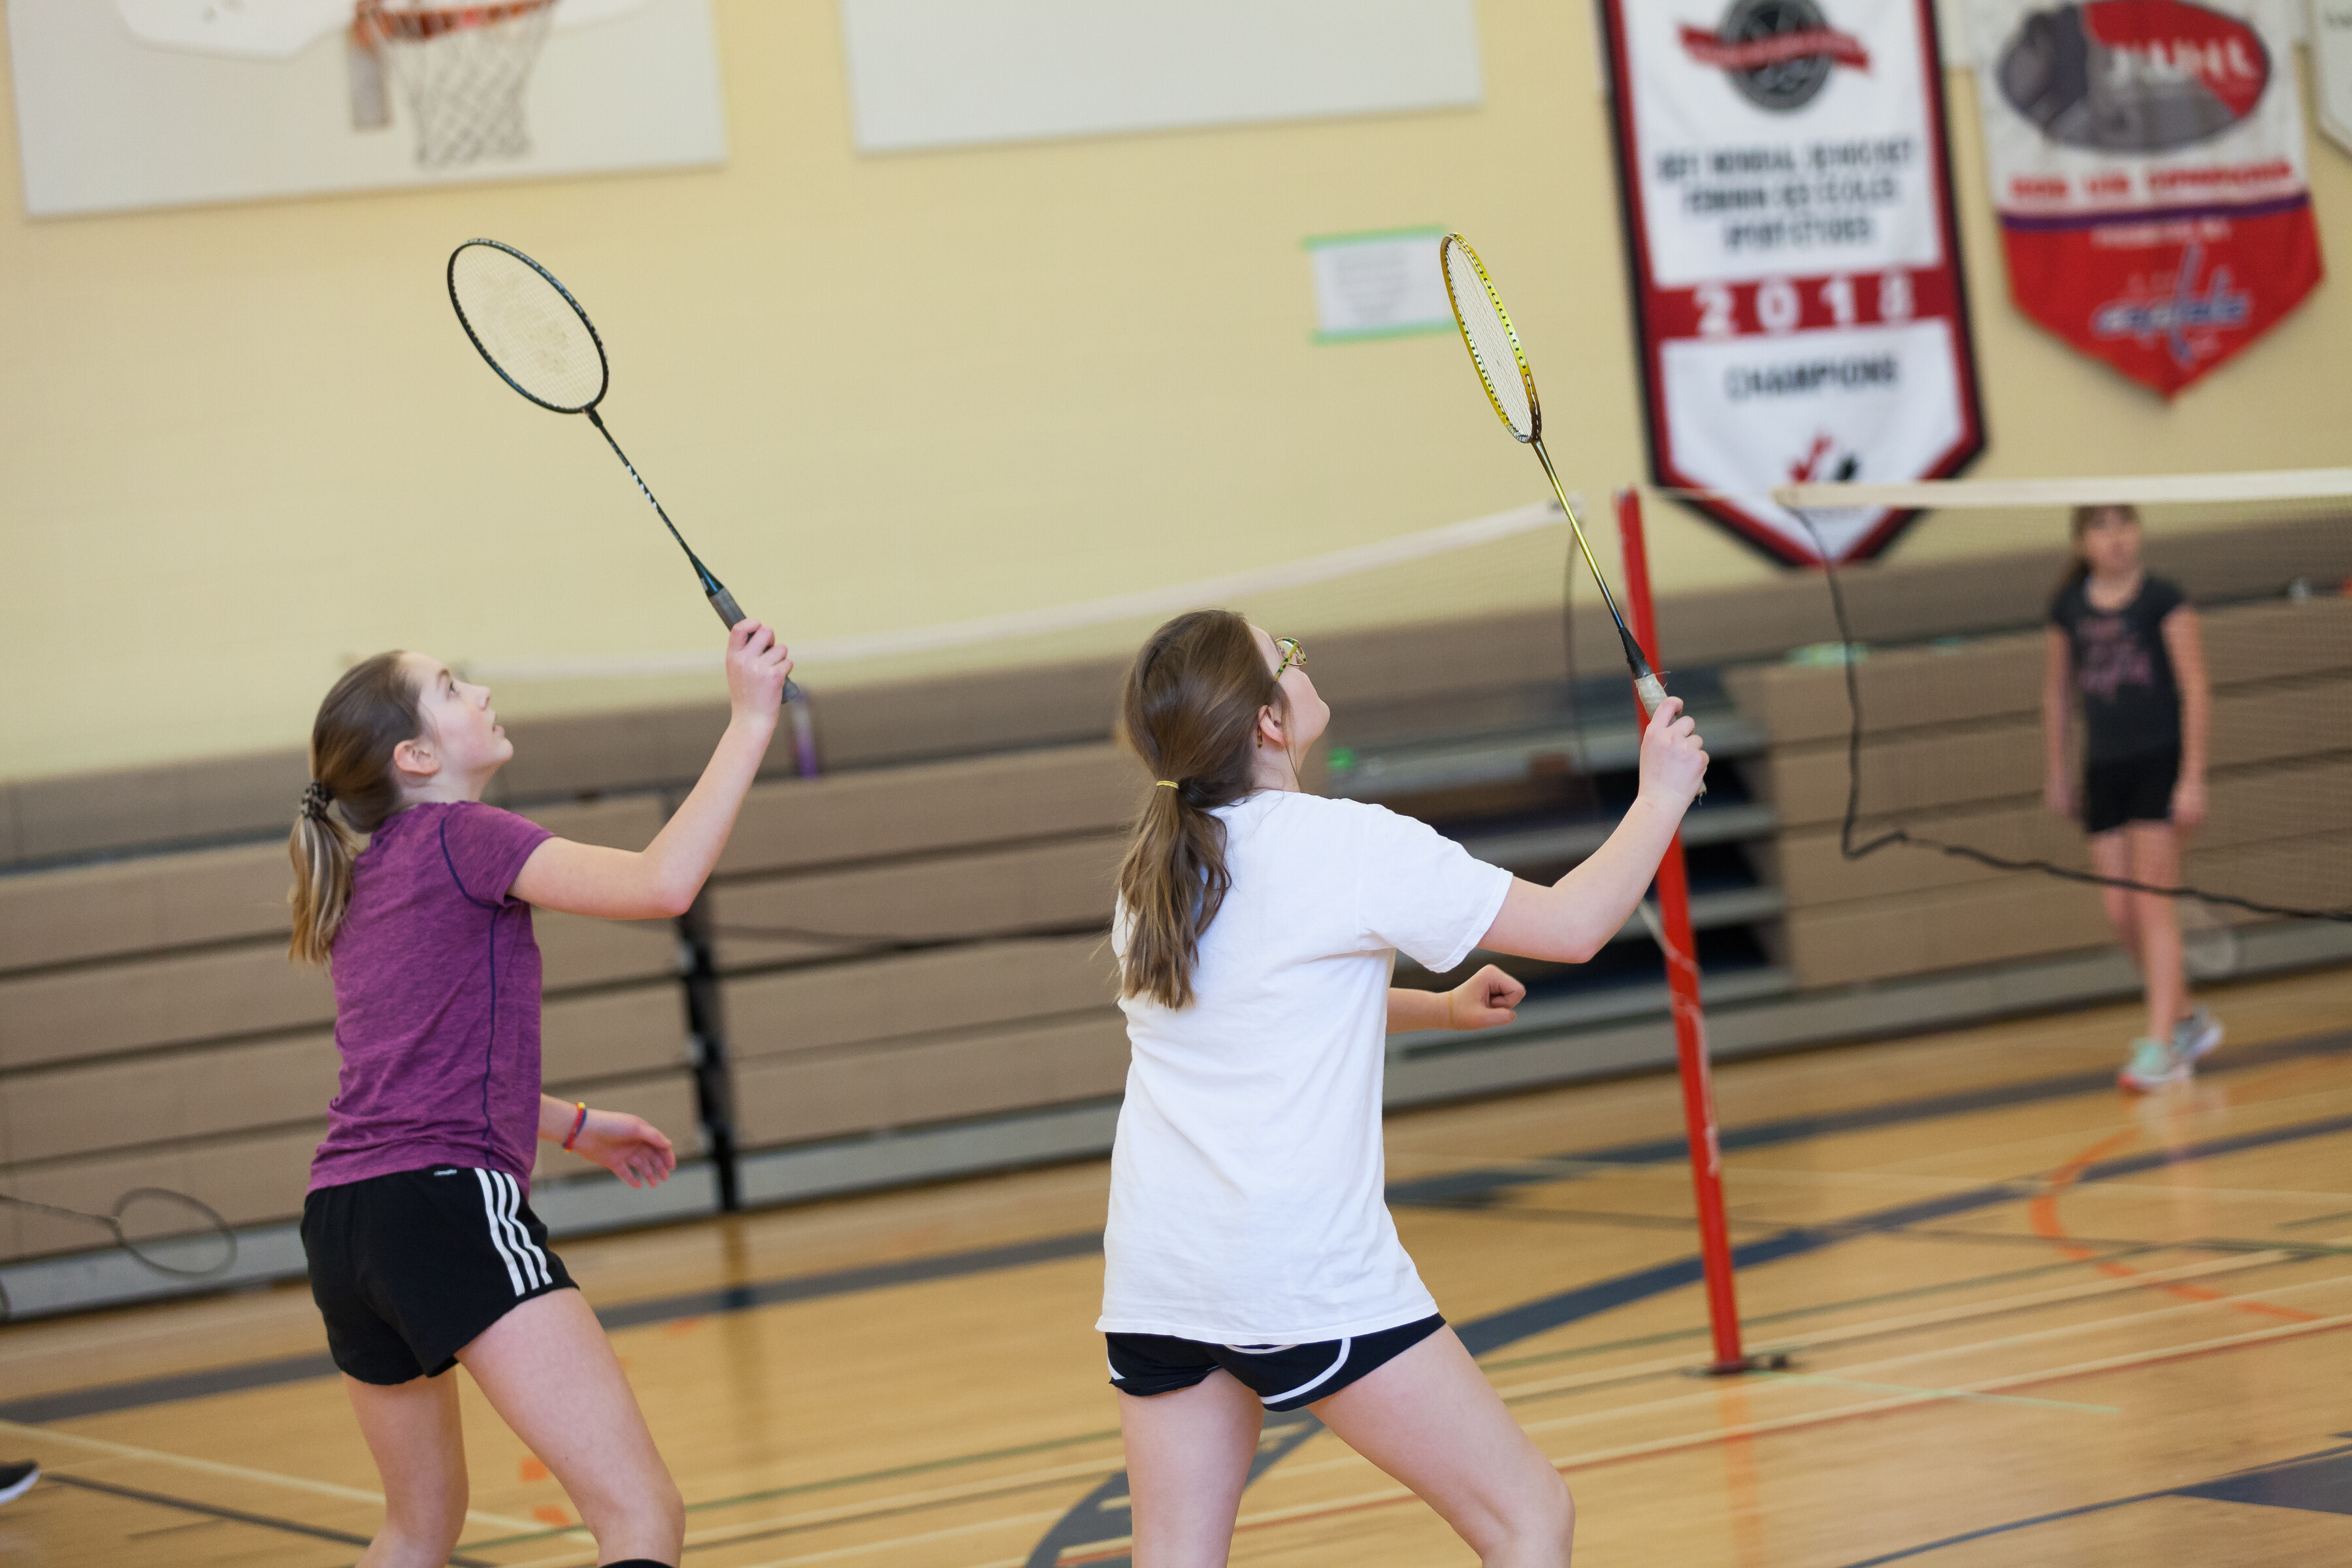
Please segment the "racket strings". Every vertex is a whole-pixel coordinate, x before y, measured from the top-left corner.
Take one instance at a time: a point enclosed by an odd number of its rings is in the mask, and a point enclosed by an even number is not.
[[[486,359],[523,395],[553,410],[571,414],[586,410],[601,399],[607,384],[607,364],[601,343],[584,314],[564,290],[531,263],[493,244],[475,242],[459,248],[449,264],[449,288],[459,316]]]
[[[102,1227],[111,1234],[114,1245],[152,1272],[185,1279],[207,1279],[226,1274],[236,1262],[239,1243],[234,1228],[215,1209],[189,1194],[166,1188],[139,1187],[123,1192],[110,1213],[95,1213],[0,1193],[0,1204],[27,1212]],[[7,1320],[14,1310],[4,1290],[0,1290],[0,1322]]]
[[[1480,263],[1465,243],[1454,236],[1443,244],[1443,258],[1449,293],[1465,342],[1498,416],[1519,441],[1530,441],[1540,433],[1539,411],[1523,350]]]

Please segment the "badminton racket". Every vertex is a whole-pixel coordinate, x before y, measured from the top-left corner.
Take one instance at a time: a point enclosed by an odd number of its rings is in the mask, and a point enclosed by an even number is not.
[[[1533,449],[1571,527],[1573,537],[1615,626],[1645,714],[1655,712],[1669,694],[1627,626],[1581,529],[1580,522],[1543,444],[1540,405],[1533,374],[1500,297],[1476,252],[1458,232],[1441,240],[1441,261],[1448,297],[1458,329],[1496,414],[1517,440]]]
[[[464,242],[451,253],[446,271],[448,295],[463,329],[484,360],[509,387],[541,408],[565,415],[583,415],[614,452],[692,566],[708,602],[730,629],[746,617],[730,593],[693,551],[597,411],[610,385],[610,367],[601,338],[580,301],[543,266],[512,246],[483,237]],[[811,771],[799,689],[788,680],[784,697],[793,704],[803,772]]]
[[[170,1277],[192,1280],[215,1278],[228,1272],[238,1256],[236,1232],[216,1210],[190,1195],[167,1189],[142,1186],[124,1192],[107,1214],[93,1213],[0,1194],[0,1205],[105,1228],[111,1235],[114,1244],[148,1269]],[[11,1315],[5,1293],[0,1293],[0,1321]]]
[[[2214,906],[2192,893],[2177,900],[2185,970],[2191,979],[2205,981],[2222,979],[2237,973],[2242,958],[2242,942],[2234,925]]]

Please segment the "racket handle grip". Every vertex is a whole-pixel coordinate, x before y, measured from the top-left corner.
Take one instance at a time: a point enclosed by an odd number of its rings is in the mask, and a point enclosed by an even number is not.
[[[725,626],[730,630],[747,617],[727,589],[720,587],[707,594],[708,600]],[[803,694],[798,685],[788,678],[783,689],[784,700],[789,703],[801,701]]]
[[[1645,672],[1636,677],[1635,687],[1645,716],[1655,714],[1669,696],[1663,681],[1654,672]],[[1698,789],[1697,798],[1704,799],[1707,792],[1703,779]]]

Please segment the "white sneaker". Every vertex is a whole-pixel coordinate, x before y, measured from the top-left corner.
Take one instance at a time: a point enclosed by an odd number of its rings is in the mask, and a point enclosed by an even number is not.
[[[37,1462],[25,1461],[0,1466],[0,1505],[14,1500],[33,1486],[39,1477],[40,1471]]]
[[[2145,1037],[2136,1040],[2132,1058],[2119,1074],[2118,1082],[2123,1088],[2147,1093],[2166,1085],[2188,1081],[2192,1075],[2189,1058],[2168,1042]]]
[[[2192,1062],[2209,1055],[2224,1038],[2224,1026],[2206,1006],[2200,1005],[2176,1025],[2172,1037],[2172,1047],[2183,1059]]]

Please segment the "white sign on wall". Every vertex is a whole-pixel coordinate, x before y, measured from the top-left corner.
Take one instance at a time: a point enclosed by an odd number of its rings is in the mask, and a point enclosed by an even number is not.
[[[2352,152],[2352,0],[2309,0],[2308,44],[2315,75],[2320,122],[2325,132],[2346,151]]]
[[[1312,267],[1318,318],[1317,342],[1332,342],[1455,331],[1440,258],[1440,244],[1447,231],[1438,226],[1318,237],[1304,241]]]
[[[860,151],[873,153],[1319,117],[1477,106],[1482,88],[1474,0],[1188,0],[1177,5],[1138,5],[1129,0],[840,0],[856,141]]]

